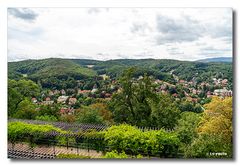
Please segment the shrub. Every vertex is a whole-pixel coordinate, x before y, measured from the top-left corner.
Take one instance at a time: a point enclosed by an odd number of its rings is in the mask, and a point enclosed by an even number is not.
[[[31,124],[20,122],[10,122],[8,125],[8,140],[13,143],[17,142],[18,141],[27,142],[31,144],[36,143],[43,142],[39,140],[43,140],[45,137],[45,139],[48,143],[51,139],[55,140],[57,138],[55,137],[49,137],[51,136],[46,137],[45,134],[51,132],[64,133],[62,134],[67,133],[67,132],[55,127],[51,125],[41,125]]]
[[[120,159],[125,159],[129,157],[124,153],[126,152],[118,153],[115,149],[114,151],[108,152],[105,154],[106,155],[101,158],[113,159],[117,159],[115,158]]]
[[[140,130],[135,127],[128,125],[122,124],[124,125],[114,126],[110,127],[106,132],[105,130],[105,135],[104,137],[107,145],[110,149],[120,151],[124,151],[128,153],[135,155],[140,153],[139,152],[151,155],[156,155],[158,152],[160,155],[167,156],[172,155],[176,153],[178,151],[178,147],[180,142],[177,136],[177,134],[173,133],[169,133],[163,130],[157,130],[145,131],[145,132]]]

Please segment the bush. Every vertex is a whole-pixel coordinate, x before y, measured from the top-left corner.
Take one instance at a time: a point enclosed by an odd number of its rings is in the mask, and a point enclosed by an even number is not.
[[[32,144],[41,142],[42,141],[39,141],[45,139],[48,143],[52,138],[53,140],[57,139],[57,137],[53,137],[47,136],[46,138],[45,134],[51,132],[64,133],[62,134],[67,133],[67,132],[55,127],[51,125],[41,125],[31,124],[20,122],[10,122],[8,125],[8,140],[13,143],[20,141],[23,142],[27,142],[31,144],[32,146]]]
[[[178,147],[180,142],[176,134],[174,133],[169,133],[163,130],[159,130],[157,131],[153,130],[144,132],[140,130],[135,127],[128,125],[120,125],[118,126],[114,126],[110,127],[106,132],[105,130],[105,135],[104,137],[107,145],[110,149],[120,151],[124,151],[128,153],[135,155],[140,153],[139,152],[151,155],[155,155],[159,153],[161,155],[166,156],[164,157],[170,156],[174,154],[178,151]]]
[[[118,153],[115,149],[114,151],[108,152],[105,154],[106,155],[101,158],[113,159],[117,159],[115,158],[120,159],[125,159],[129,157],[124,153],[126,152]]]

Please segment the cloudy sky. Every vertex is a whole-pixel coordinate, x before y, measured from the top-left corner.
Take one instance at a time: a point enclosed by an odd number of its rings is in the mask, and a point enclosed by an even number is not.
[[[192,60],[215,57],[232,57],[232,9],[228,8],[130,8],[8,8],[8,61],[15,61],[27,59],[40,59],[53,57],[106,60],[127,58],[140,59],[146,58],[165,59]]]

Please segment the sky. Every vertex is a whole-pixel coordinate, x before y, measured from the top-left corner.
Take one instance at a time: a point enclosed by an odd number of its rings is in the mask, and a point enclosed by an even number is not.
[[[191,61],[201,59],[217,57],[232,57],[232,8],[8,8],[8,61],[17,61],[29,59],[60,58],[89,59],[103,60],[118,59],[144,59],[148,58],[161,59],[168,59],[187,60]]]

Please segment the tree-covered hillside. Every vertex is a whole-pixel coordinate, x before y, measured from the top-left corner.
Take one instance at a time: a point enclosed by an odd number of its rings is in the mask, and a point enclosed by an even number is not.
[[[223,79],[227,78],[232,88],[232,63],[215,63],[213,62],[209,63],[182,61],[162,59],[118,59],[114,60],[102,61],[83,59],[63,59],[49,58],[51,59],[35,60],[29,60],[17,62],[8,62],[8,77],[11,79],[18,79],[22,77],[27,77],[32,80],[36,82],[40,81],[43,86],[52,87],[59,86],[59,83],[54,84],[60,80],[83,80],[91,78],[98,75],[106,74],[112,78],[118,78],[126,68],[133,67],[137,67],[137,72],[135,73],[135,77],[139,77],[145,73],[154,77],[154,78],[173,83],[176,81],[176,78],[181,79],[188,81],[195,80],[197,83],[205,81],[207,82],[215,78],[219,78]]]
[[[49,58],[51,59],[35,60],[29,60],[17,62],[9,62],[8,65],[8,77],[11,79],[19,79],[25,77],[32,80],[36,82],[40,82],[43,87],[57,87],[62,88],[61,86],[62,82],[66,81],[71,82],[71,80],[74,86],[77,83],[73,80],[78,80],[90,78],[96,76],[96,72],[93,70],[82,66],[77,64],[70,60],[66,59]]]

